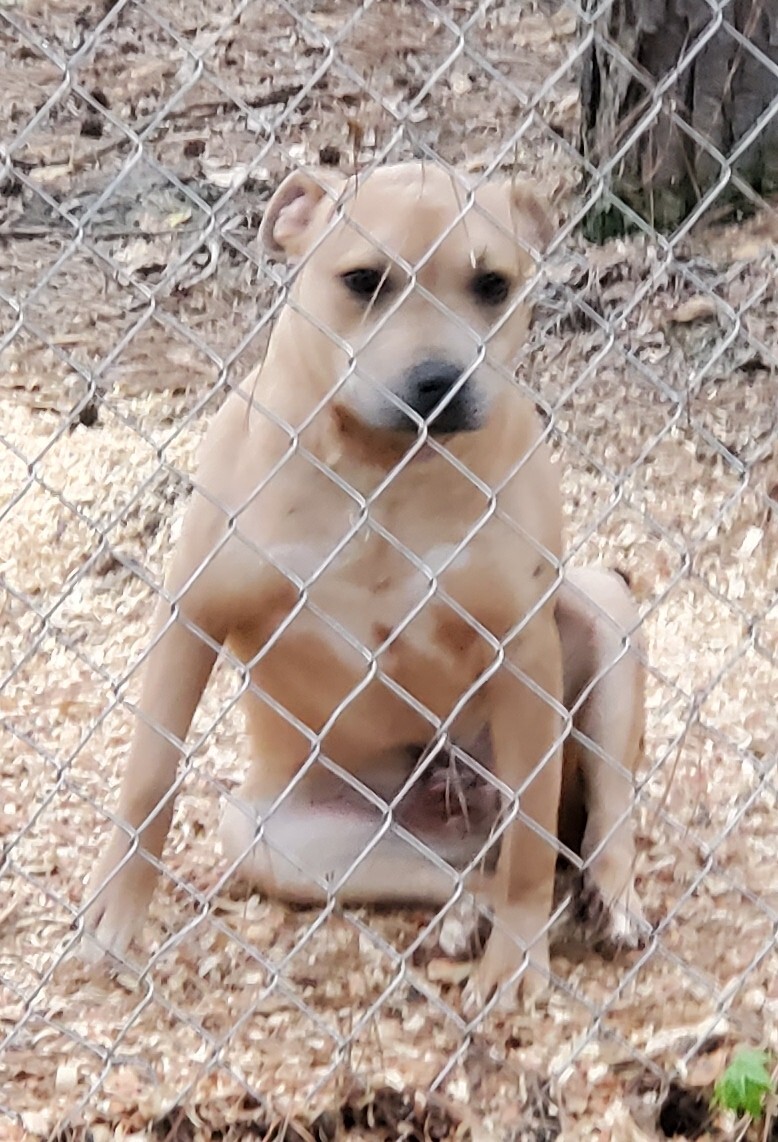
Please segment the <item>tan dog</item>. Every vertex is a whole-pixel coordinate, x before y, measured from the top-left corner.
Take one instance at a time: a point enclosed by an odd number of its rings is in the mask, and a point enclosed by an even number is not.
[[[531,987],[544,983],[548,966],[547,927],[552,898],[564,717],[560,643],[552,595],[559,576],[560,512],[557,486],[532,405],[511,381],[511,367],[528,329],[529,313],[518,297],[550,235],[543,209],[527,187],[507,182],[481,186],[472,197],[438,168],[409,165],[328,183],[302,172],[287,179],[270,202],[261,228],[269,251],[302,261],[260,371],[229,397],[208,431],[195,490],[160,609],[118,813],[126,828],[116,829],[95,878],[86,920],[101,947],[120,954],[142,924],[157,876],[149,856],[159,859],[172,814],[174,780],[187,732],[218,652],[225,642],[247,669],[246,715],[254,749],[249,775],[227,816],[228,853],[264,886],[291,898],[317,898],[325,885],[344,899],[447,899],[453,883],[451,870],[385,827],[378,866],[368,858],[342,883],[343,859],[319,862],[318,890],[301,873],[285,881],[263,863],[264,841],[254,847],[254,823],[275,802],[294,824],[295,805],[319,812],[332,779],[324,759],[369,786],[382,787],[383,766],[439,734],[470,744],[488,727],[494,773],[507,789],[520,792],[520,811],[503,832],[492,888],[495,927],[469,990],[472,1005],[519,978]],[[593,844],[628,806],[627,779],[615,768],[589,804]],[[358,856],[365,836],[358,814],[336,815],[322,829],[345,836]],[[628,885],[603,878],[603,895],[631,906],[631,872]],[[579,648],[573,669],[592,677],[586,651]],[[618,742],[613,756],[630,767],[629,745]],[[619,857],[628,860],[632,849],[621,837]]]

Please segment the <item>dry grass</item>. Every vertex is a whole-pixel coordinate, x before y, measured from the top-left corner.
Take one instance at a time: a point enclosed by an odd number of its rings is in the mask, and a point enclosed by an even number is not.
[[[230,894],[212,844],[221,783],[242,770],[241,721],[229,705],[238,683],[224,665],[209,689],[195,731],[208,737],[187,772],[143,948],[152,960],[141,976],[97,977],[61,955],[97,851],[131,729],[125,699],[136,694],[153,593],[188,493],[185,482],[224,367],[239,377],[259,359],[270,289],[253,241],[267,193],[292,160],[338,159],[347,168],[388,139],[390,115],[361,90],[351,68],[387,103],[412,96],[455,47],[446,19],[462,25],[475,6],[450,0],[433,21],[421,3],[374,4],[343,36],[330,69],[309,93],[303,90],[357,5],[348,0],[317,4],[306,29],[272,0],[250,5],[235,20],[225,4],[157,0],[164,27],[134,4],[105,31],[75,77],[113,122],[77,93],[63,96],[26,136],[14,159],[25,181],[2,190],[0,298],[24,303],[24,320],[0,361],[0,763],[5,864],[0,910],[0,1098],[4,1137],[45,1136],[67,1122],[90,1125],[93,1137],[283,1137],[358,1136],[651,1139],[669,1078],[705,1094],[738,1040],[778,1045],[775,958],[778,597],[776,334],[776,213],[694,234],[664,269],[659,248],[641,237],[593,251],[575,244],[550,268],[531,353],[518,373],[551,408],[568,509],[568,538],[576,562],[601,559],[629,570],[643,608],[652,661],[646,771],[638,802],[639,888],[658,935],[645,951],[606,960],[576,939],[561,944],[552,963],[558,986],[533,1015],[493,1015],[471,1033],[458,1015],[461,977],[419,944],[430,915],[366,911],[321,916]],[[494,83],[474,59],[460,58],[439,75],[396,154],[424,145],[477,170],[517,125],[523,103],[574,49],[571,17],[505,2],[466,41],[515,87]],[[544,96],[515,157],[569,209],[578,176],[558,137],[575,132],[575,76],[572,70]],[[6,140],[15,138],[58,84],[57,68],[8,30],[0,44]],[[98,16],[32,1],[8,9],[54,52],[71,52]],[[149,133],[136,163],[119,125]],[[15,311],[0,299],[0,339],[14,328]],[[205,52],[205,71],[196,77],[187,49]],[[86,210],[85,240],[72,242]],[[213,208],[221,229],[205,232]]]

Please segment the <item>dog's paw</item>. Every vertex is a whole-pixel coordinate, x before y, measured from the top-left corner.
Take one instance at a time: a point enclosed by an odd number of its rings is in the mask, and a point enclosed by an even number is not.
[[[472,1019],[494,998],[497,1010],[512,1011],[521,1003],[525,1006],[531,1006],[541,998],[549,984],[549,959],[548,942],[545,936],[537,939],[529,952],[525,952],[510,934],[495,927],[492,932],[483,955],[469,979],[464,991],[462,1001],[464,1013]]]
[[[87,895],[93,897],[84,912],[82,935],[74,949],[74,954],[85,963],[93,965],[118,961],[126,962],[128,950],[132,941],[140,932],[144,923],[157,877],[155,868],[137,852],[117,867],[109,858],[99,868],[90,885]]]
[[[130,944],[142,922],[143,917],[135,915],[132,910],[121,906],[121,902],[110,898],[106,900],[100,899],[84,913],[84,928],[74,951],[81,961],[91,966],[95,966],[125,960]]]
[[[585,869],[579,907],[579,914],[585,928],[590,931],[596,940],[615,949],[635,949],[644,946],[650,929],[643,912],[631,875],[627,883],[619,893],[607,896],[593,869]]]

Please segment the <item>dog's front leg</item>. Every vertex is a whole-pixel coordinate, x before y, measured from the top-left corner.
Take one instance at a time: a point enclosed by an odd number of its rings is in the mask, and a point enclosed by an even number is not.
[[[115,826],[107,848],[90,882],[85,920],[87,930],[93,937],[83,946],[86,957],[94,960],[107,952],[122,956],[143,923],[158,875],[154,862],[160,858],[172,817],[174,799],[173,788],[185,738],[193,716],[215,662],[216,652],[198,631],[220,644],[225,633],[212,621],[172,618],[168,604],[160,605],[156,638],[147,660],[141,698],[136,714],[136,725],[130,754],[125,768]]]
[[[519,813],[503,833],[499,859],[493,882],[494,926],[481,960],[469,982],[465,997],[466,1010],[479,1010],[495,991],[504,987],[500,1002],[509,1004],[519,986],[526,998],[543,988],[548,980],[549,955],[547,930],[552,904],[557,850],[555,845],[561,781],[562,750],[561,741],[562,664],[559,637],[551,608],[547,606],[506,650],[506,661],[488,684],[488,706],[496,775],[518,793]]]

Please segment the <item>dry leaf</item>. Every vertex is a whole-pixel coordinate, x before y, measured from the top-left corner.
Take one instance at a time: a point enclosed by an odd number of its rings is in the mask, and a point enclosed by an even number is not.
[[[210,183],[221,189],[234,189],[242,185],[245,181],[251,168],[249,162],[237,163],[227,166],[217,160],[205,158],[202,163],[203,174]]]
[[[702,1088],[713,1085],[723,1072],[727,1064],[729,1052],[726,1047],[721,1049],[696,1057],[689,1063],[685,1076],[685,1084],[691,1087]]]
[[[749,527],[737,553],[739,556],[748,557],[752,555],[762,540],[764,533],[760,527],[754,526]]]
[[[427,966],[427,974],[430,981],[456,985],[465,981],[472,972],[473,966],[471,962],[454,961],[444,958],[434,958]]]
[[[167,264],[168,259],[168,250],[164,243],[159,241],[148,241],[144,239],[136,239],[120,249],[114,252],[113,257],[115,261],[131,271]]]
[[[563,38],[575,35],[577,30],[577,18],[575,12],[563,6],[551,16],[551,23],[555,33],[558,38]]]
[[[188,207],[179,211],[171,213],[165,217],[165,221],[168,227],[173,229],[190,220],[192,216],[192,210]]]
[[[690,323],[705,318],[716,316],[718,309],[715,299],[709,295],[695,295],[677,306],[669,315],[669,321],[678,324]]]
[[[774,245],[772,241],[768,241],[758,236],[747,238],[733,246],[731,254],[733,261],[756,261],[774,249]]]
[[[78,1076],[78,1067],[74,1064],[70,1062],[60,1064],[57,1068],[55,1079],[55,1089],[61,1093],[70,1093],[77,1088]]]
[[[38,1136],[47,1136],[51,1127],[51,1113],[48,1111],[24,1111],[21,1116],[25,1130],[31,1135]]]
[[[72,174],[71,164],[61,163],[37,167],[32,176],[37,183],[46,186],[65,178]]]

